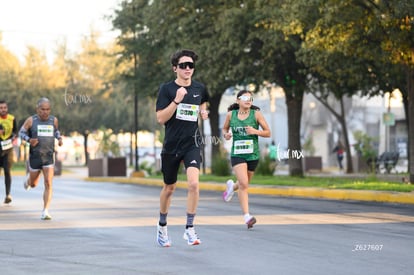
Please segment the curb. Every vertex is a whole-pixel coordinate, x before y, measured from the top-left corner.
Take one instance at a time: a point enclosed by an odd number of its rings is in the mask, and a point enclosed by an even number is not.
[[[389,203],[410,204],[414,204],[414,192],[406,193],[402,192],[380,191],[358,190],[329,189],[306,187],[277,187],[273,186],[269,187],[249,185],[249,194],[253,194],[274,196],[293,197],[321,198],[335,200],[344,200],[367,201]],[[85,181],[100,182],[110,182],[134,184],[138,184],[152,186],[163,186],[162,180],[155,179],[139,178],[111,177],[89,177],[84,179]],[[225,191],[225,184],[221,184],[210,182],[200,182],[199,184],[200,190],[218,191],[220,192]],[[187,188],[187,183],[184,181],[177,181],[177,188]]]

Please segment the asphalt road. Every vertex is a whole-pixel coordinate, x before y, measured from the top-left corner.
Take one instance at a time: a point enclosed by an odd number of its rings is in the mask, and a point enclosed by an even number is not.
[[[23,176],[14,176],[12,205],[0,205],[0,274],[215,274],[290,274],[413,274],[414,230],[414,205],[348,201],[323,200],[254,195],[250,196],[250,207],[258,222],[252,230],[247,230],[243,222],[236,195],[231,203],[224,203],[218,191],[201,191],[201,198],[195,223],[202,245],[189,247],[181,237],[184,231],[186,192],[179,188],[175,193],[169,215],[169,232],[173,242],[171,248],[160,248],[155,241],[158,216],[158,198],[160,187],[102,182],[88,182],[79,177],[64,176],[55,178],[53,200],[50,213],[54,218],[50,221],[40,221],[43,186],[27,191],[22,188]]]

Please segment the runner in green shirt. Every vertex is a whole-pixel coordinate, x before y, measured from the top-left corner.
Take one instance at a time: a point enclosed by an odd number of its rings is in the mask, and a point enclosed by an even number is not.
[[[225,121],[222,129],[224,138],[229,141],[233,137],[231,153],[231,163],[237,179],[235,183],[231,180],[227,180],[227,186],[226,190],[223,194],[224,201],[229,202],[232,198],[236,190],[238,190],[238,196],[241,208],[244,216],[244,220],[249,230],[256,222],[256,218],[249,214],[248,191],[248,187],[259,161],[260,155],[258,141],[258,137],[271,137],[271,132],[267,123],[263,115],[260,111],[260,108],[252,104],[253,100],[253,96],[251,92],[242,89],[237,95],[237,102],[229,106]]]

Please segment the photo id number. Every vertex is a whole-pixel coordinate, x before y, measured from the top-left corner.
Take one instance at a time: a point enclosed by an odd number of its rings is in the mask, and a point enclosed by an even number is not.
[[[352,251],[381,251],[383,247],[383,245],[381,244],[355,244]]]

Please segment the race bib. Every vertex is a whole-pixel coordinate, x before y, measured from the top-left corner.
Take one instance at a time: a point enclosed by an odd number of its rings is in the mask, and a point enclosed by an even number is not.
[[[197,121],[198,117],[199,109],[199,105],[195,105],[189,104],[180,103],[177,107],[176,118],[181,120],[190,121]]]
[[[234,153],[237,154],[250,154],[254,152],[254,144],[253,140],[238,140],[234,142]]]
[[[6,150],[11,149],[13,147],[12,142],[12,140],[10,139],[2,141],[1,142],[1,147],[3,151]]]
[[[51,125],[38,125],[37,130],[37,134],[40,138],[40,136],[47,137],[53,137],[53,126]]]

